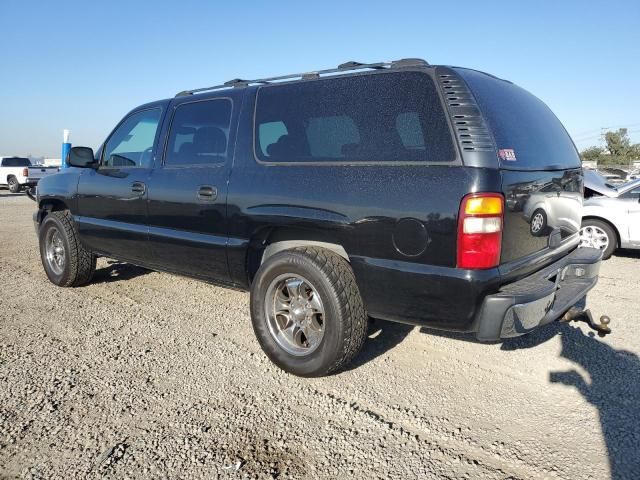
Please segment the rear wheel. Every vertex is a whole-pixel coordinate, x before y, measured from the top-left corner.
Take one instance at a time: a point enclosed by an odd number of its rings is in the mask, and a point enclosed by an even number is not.
[[[39,239],[41,259],[47,276],[52,283],[64,287],[78,286],[88,283],[92,278],[96,265],[96,257],[79,242],[78,236],[69,211],[50,212],[44,219],[39,230]]]
[[[618,239],[616,232],[608,223],[594,219],[585,219],[582,223],[580,234],[580,247],[586,247],[597,248],[603,250],[603,259],[609,259],[617,247]]]
[[[20,185],[17,180],[16,177],[12,176],[8,178],[8,186],[11,193],[19,193],[21,189]]]
[[[302,376],[319,376],[329,374],[346,366],[359,352],[366,338],[368,321],[351,266],[340,256],[326,249],[303,247],[278,253],[265,261],[256,274],[251,291],[251,311],[253,327],[262,349],[276,365],[290,373]]]
[[[540,236],[545,234],[547,227],[547,215],[543,209],[537,209],[533,214],[530,221],[530,231],[533,236]]]

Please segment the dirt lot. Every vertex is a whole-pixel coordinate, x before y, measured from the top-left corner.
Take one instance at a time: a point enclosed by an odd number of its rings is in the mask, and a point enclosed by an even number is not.
[[[618,478],[640,478],[640,347],[638,302],[640,256],[629,252],[615,257],[603,265],[600,282],[588,300],[593,312],[610,314],[614,333],[603,340],[578,326],[552,325],[529,336],[502,344],[479,344],[468,338],[382,322],[372,324],[370,340],[350,370],[327,378],[308,380],[286,375],[267,361],[253,336],[248,313],[248,294],[100,259],[94,283],[79,289],[59,289],[48,282],[43,272],[31,221],[33,202],[0,189],[0,477],[51,478],[127,477],[132,478],[336,478],[350,474],[358,478]]]

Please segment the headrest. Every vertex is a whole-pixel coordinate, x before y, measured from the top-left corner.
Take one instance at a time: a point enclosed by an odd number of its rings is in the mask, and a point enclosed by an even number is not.
[[[197,154],[222,154],[226,152],[226,146],[227,140],[224,131],[218,127],[212,126],[199,128],[194,135],[193,143],[194,149]]]

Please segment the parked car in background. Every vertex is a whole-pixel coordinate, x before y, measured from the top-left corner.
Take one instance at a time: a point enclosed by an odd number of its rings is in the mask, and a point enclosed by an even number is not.
[[[583,216],[580,234],[582,247],[598,248],[604,251],[603,258],[609,258],[617,248],[640,249],[640,179],[621,185],[611,185],[608,180],[597,173],[592,171],[585,171]]]
[[[182,92],[172,98],[139,106],[126,115],[96,152],[86,147],[73,147],[68,158],[72,168],[45,180],[38,186],[38,209],[34,216],[44,271],[53,284],[69,288],[90,282],[99,255],[249,291],[253,329],[265,353],[285,371],[305,376],[325,375],[344,367],[357,354],[366,338],[368,317],[473,333],[486,342],[521,335],[564,316],[596,284],[602,253],[596,249],[579,249],[583,175],[579,155],[561,123],[541,100],[512,83],[476,70],[429,65],[422,60],[409,59],[368,65],[349,62],[334,69],[258,80],[233,80],[222,85]],[[521,208],[527,193],[549,185],[553,192],[545,198],[550,228],[533,235]]]
[[[625,183],[625,179],[622,177],[618,175],[614,174],[602,174],[602,176],[606,179],[607,183],[611,184],[612,185],[616,185],[620,184]]]
[[[582,209],[582,199],[573,194],[571,189],[567,189],[564,179],[560,178],[532,192],[527,196],[522,208],[523,216],[529,225],[530,231],[533,236],[545,236],[555,229],[563,231],[574,231],[580,229],[580,220],[575,219],[575,211]],[[575,182],[575,178],[569,177],[569,181]]]
[[[17,193],[26,187],[34,187],[43,177],[59,172],[59,167],[33,166],[28,158],[20,157],[0,157],[0,186],[7,186],[12,193]]]

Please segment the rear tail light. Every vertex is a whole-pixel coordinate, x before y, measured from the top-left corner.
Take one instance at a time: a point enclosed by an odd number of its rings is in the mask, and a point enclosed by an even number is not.
[[[472,269],[485,269],[497,266],[500,260],[503,225],[504,196],[494,193],[475,193],[464,196],[461,204],[458,224],[457,247],[457,268]]]
[[[25,167],[22,172],[22,175],[25,177],[27,177],[29,172],[28,173],[28,168]]]

